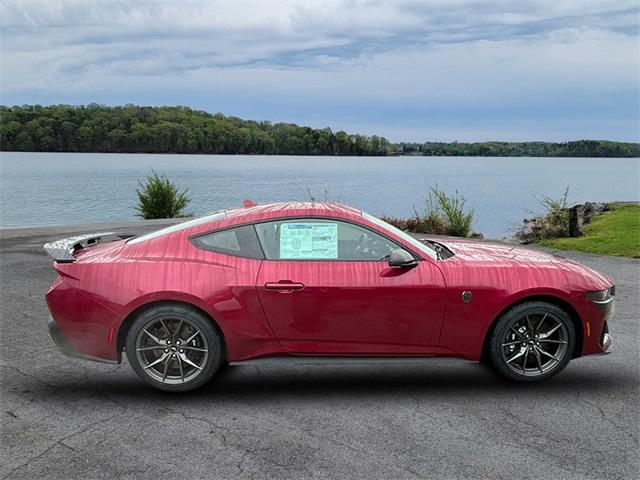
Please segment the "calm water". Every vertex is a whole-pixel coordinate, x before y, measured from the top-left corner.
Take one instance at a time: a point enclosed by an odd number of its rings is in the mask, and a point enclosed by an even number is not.
[[[350,204],[376,214],[407,216],[412,213],[414,205],[421,210],[429,185],[436,183],[448,191],[458,190],[466,196],[476,213],[475,229],[494,239],[503,236],[530,211],[539,209],[533,194],[545,193],[558,197],[566,186],[570,185],[570,199],[575,202],[592,201],[640,200],[640,161],[636,159],[448,157],[392,157],[388,158],[336,157],[238,156],[23,153],[2,153],[0,157],[0,228],[21,227],[135,219],[137,180],[145,178],[152,168],[164,172],[183,189],[188,187],[192,200],[189,211],[199,214],[240,204],[245,197],[260,203],[294,199],[309,200],[308,189],[317,198],[323,198],[327,190],[330,199]]]

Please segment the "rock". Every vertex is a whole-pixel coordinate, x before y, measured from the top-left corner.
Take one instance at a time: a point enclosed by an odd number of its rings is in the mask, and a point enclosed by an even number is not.
[[[606,203],[598,202],[586,202],[583,206],[584,210],[583,215],[583,224],[589,223],[592,216],[597,215],[603,212],[608,210],[608,206]]]

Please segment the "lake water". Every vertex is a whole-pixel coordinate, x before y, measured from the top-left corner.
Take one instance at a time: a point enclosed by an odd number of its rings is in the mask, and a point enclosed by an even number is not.
[[[421,210],[430,185],[437,184],[449,193],[457,190],[465,196],[476,214],[474,229],[492,238],[500,238],[525,216],[539,207],[534,196],[545,193],[558,198],[566,186],[570,185],[570,200],[574,202],[595,201],[640,200],[640,159],[463,157],[327,157],[119,154],[17,153],[3,152],[0,156],[0,227],[5,228],[129,220],[135,219],[136,189],[138,180],[144,180],[151,169],[165,173],[181,188],[188,188],[192,201],[188,211],[199,214],[239,205],[247,197],[259,203],[289,200],[309,200],[309,192],[318,199],[324,198],[326,190],[329,199],[343,202],[376,214],[409,216],[415,207]]]

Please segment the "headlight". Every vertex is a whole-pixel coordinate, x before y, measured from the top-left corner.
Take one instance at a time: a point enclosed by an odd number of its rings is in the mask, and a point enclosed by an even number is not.
[[[586,294],[589,299],[593,302],[597,304],[606,304],[611,302],[615,297],[615,286],[605,290],[593,292],[587,292]]]

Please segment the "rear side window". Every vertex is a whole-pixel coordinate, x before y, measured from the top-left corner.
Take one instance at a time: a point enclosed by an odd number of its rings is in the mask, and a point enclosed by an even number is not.
[[[252,224],[210,233],[193,238],[192,242],[196,247],[213,252],[235,256],[259,259],[263,259],[264,257],[257,235]]]
[[[213,223],[226,217],[226,211],[222,211],[220,212],[216,212],[209,215],[197,218],[161,229],[144,235],[132,238],[126,242],[129,244],[134,244],[142,242],[178,231],[208,223]]]

